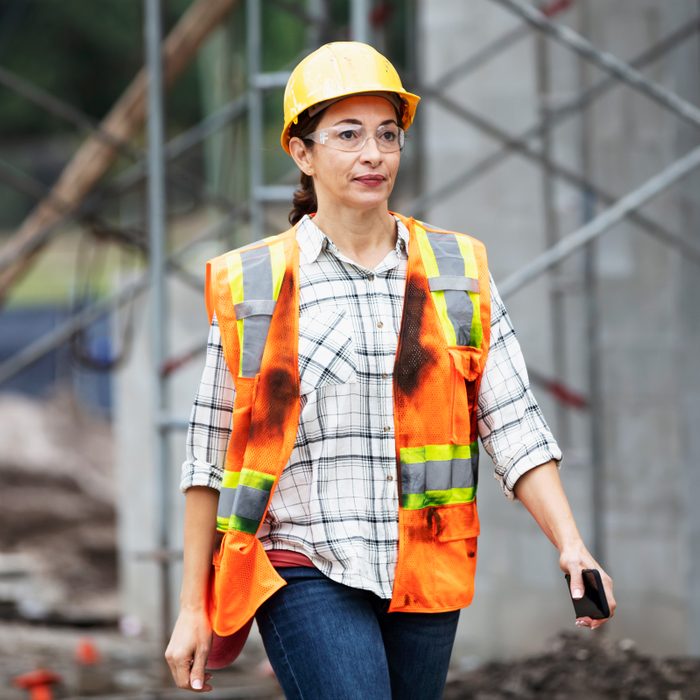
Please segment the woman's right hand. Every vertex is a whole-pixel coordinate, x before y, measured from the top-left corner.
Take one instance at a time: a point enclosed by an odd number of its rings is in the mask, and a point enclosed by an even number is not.
[[[181,610],[176,621],[169,643],[165,652],[165,658],[168,664],[177,687],[198,692],[205,692],[213,689],[207,682],[212,677],[204,671],[211,644],[212,630],[206,612],[202,610],[193,610],[185,608]]]

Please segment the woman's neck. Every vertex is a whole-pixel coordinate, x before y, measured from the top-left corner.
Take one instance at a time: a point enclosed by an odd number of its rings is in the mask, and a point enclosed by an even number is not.
[[[333,242],[343,254],[368,268],[373,268],[396,246],[396,222],[387,209],[366,211],[348,210],[327,211],[320,208],[314,218],[314,222]]]

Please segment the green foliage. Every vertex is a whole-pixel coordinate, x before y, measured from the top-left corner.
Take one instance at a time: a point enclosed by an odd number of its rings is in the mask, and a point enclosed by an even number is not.
[[[143,0],[3,0],[0,4],[0,64],[98,120],[104,117],[143,65]],[[67,131],[65,122],[0,86],[0,133],[3,137],[36,135]],[[197,73],[192,68],[183,75],[168,98],[169,125],[190,123],[199,117],[199,102],[197,98]],[[189,0],[170,0],[164,4],[164,31],[170,29],[189,5]]]

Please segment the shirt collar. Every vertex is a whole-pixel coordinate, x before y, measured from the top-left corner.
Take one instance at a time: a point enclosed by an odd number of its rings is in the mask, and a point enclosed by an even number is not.
[[[325,250],[331,241],[315,224],[310,216],[306,215],[298,223],[296,231],[296,238],[300,251],[300,262],[303,264],[308,264],[316,261],[322,250]],[[397,222],[397,231],[396,254],[407,258],[408,253],[409,233],[407,228],[401,220],[395,217]]]

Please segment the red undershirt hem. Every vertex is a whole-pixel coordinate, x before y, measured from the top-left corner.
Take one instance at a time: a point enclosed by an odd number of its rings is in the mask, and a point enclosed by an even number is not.
[[[305,555],[295,551],[282,549],[266,550],[266,552],[270,561],[275,568],[294,567],[302,566],[303,567],[314,567],[312,561]]]

